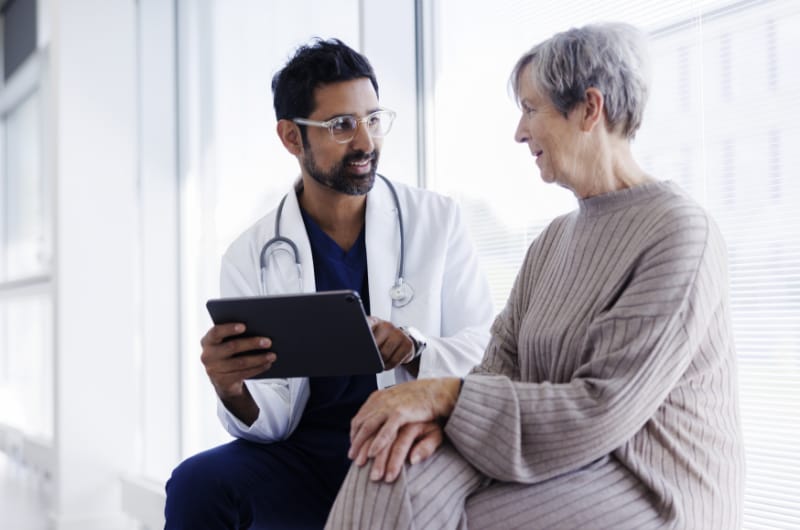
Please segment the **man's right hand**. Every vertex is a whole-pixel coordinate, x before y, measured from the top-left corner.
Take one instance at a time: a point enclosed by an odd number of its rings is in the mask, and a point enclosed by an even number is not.
[[[258,418],[258,408],[246,387],[244,380],[270,369],[276,358],[275,353],[271,352],[260,354],[236,355],[247,351],[268,349],[272,342],[266,337],[254,337],[226,339],[245,332],[245,326],[239,322],[212,326],[201,340],[202,351],[201,361],[216,392],[227,408],[246,424],[250,425]]]

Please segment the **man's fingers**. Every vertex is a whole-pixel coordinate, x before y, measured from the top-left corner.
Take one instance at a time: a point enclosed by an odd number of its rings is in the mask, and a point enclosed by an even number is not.
[[[219,344],[223,342],[223,340],[230,336],[240,334],[246,330],[245,325],[241,323],[228,323],[213,326],[201,340],[201,346],[205,347],[207,345]]]
[[[272,361],[266,362],[260,365],[249,368],[242,373],[243,379],[247,379],[253,377],[271,369],[273,363],[274,363],[275,358],[274,354]]]
[[[206,372],[211,382],[221,397],[237,395],[241,393],[244,380],[258,375],[270,369],[277,358],[273,352],[265,355],[245,356],[220,361],[206,365]]]
[[[404,361],[408,357],[413,345],[409,338],[398,328],[389,322],[376,319],[376,323],[371,328],[385,365],[387,369],[394,368]]]
[[[383,344],[389,335],[389,331],[385,321],[378,319],[374,317],[369,317],[372,318],[371,330],[375,339],[376,343],[379,347]]]
[[[387,345],[381,352],[386,369],[393,368],[401,364],[409,358],[412,352],[411,347],[405,341],[405,336],[401,333],[399,333],[400,337],[398,340],[387,341]]]
[[[278,359],[275,353],[270,352],[266,354],[250,355],[245,355],[224,360],[208,367],[206,372],[217,374],[248,374],[245,378],[258,373],[271,367],[273,363]],[[249,374],[254,371],[255,374]]]
[[[230,359],[240,353],[258,350],[267,350],[272,344],[270,339],[263,337],[249,337],[245,338],[232,339],[218,344],[213,344],[209,343],[205,345],[201,354],[201,361],[205,366],[216,361]],[[243,359],[248,356],[242,356]]]

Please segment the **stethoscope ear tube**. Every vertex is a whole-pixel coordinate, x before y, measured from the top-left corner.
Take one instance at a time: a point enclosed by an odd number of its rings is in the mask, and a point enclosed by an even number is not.
[[[405,239],[403,217],[399,199],[396,190],[391,182],[381,174],[377,174],[388,186],[394,200],[398,220],[400,239],[400,253],[397,273],[395,281],[389,292],[394,307],[403,307],[409,304],[414,296],[414,289],[404,280]],[[291,247],[298,273],[299,285],[302,285],[302,270],[299,251],[297,245],[290,239],[280,235],[280,223],[283,209],[288,193],[281,200],[278,206],[275,219],[274,237],[268,240],[262,247],[259,258],[260,262],[260,280],[262,293],[267,295],[266,269],[267,265],[266,261],[267,253],[272,246],[278,243],[285,243]]]

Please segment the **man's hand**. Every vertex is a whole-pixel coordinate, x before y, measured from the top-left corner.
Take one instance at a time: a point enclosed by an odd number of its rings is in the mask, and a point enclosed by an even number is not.
[[[258,416],[258,408],[244,385],[244,380],[271,368],[277,357],[271,352],[260,354],[235,356],[239,353],[252,350],[265,349],[271,347],[271,340],[263,337],[254,337],[224,340],[228,338],[245,332],[245,324],[231,323],[213,326],[201,340],[202,351],[201,361],[216,392],[227,408],[246,424],[251,425]]]
[[[390,322],[371,316],[368,319],[377,345],[379,349],[384,362],[385,369],[389,370],[411,359],[414,354],[414,345],[412,341],[403,331],[396,327]]]
[[[421,432],[414,424],[425,424],[429,427],[438,421],[447,418],[452,412],[460,392],[461,380],[457,378],[441,378],[420,380],[404,383],[373,393],[352,420],[350,433],[351,447],[348,455],[358,466],[363,466],[369,458],[375,458],[373,465],[373,476],[379,476],[378,480],[385,477],[386,464],[390,462],[391,480],[396,478],[395,470],[399,472],[398,460],[401,465],[415,440],[419,439]]]

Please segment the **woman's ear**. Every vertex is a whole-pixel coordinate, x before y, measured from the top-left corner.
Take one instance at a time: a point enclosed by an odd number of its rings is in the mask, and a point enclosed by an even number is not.
[[[285,148],[292,154],[297,156],[303,153],[303,145],[302,138],[298,125],[291,121],[286,119],[282,119],[277,122],[276,130],[279,137]]]
[[[593,129],[598,123],[602,123],[604,119],[604,99],[602,93],[594,87],[591,87],[586,90],[586,99],[584,103],[584,110],[582,120],[582,130],[589,131]]]

